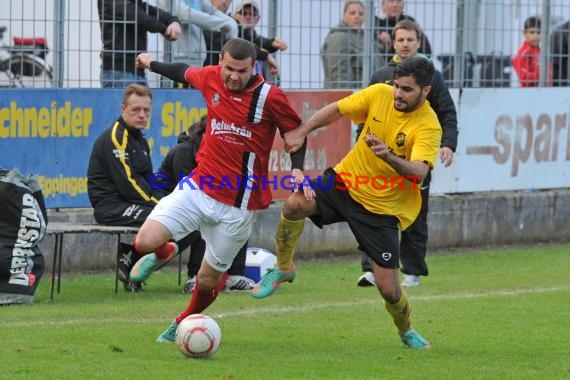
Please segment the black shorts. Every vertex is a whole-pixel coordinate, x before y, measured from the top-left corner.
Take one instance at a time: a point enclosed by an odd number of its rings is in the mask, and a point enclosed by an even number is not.
[[[320,228],[325,225],[341,222],[347,222],[358,243],[358,248],[380,266],[386,268],[398,268],[399,262],[399,233],[398,220],[395,216],[378,214],[373,213],[364,208],[361,204],[352,199],[347,190],[342,190],[345,186],[336,175],[335,171],[330,168],[325,171],[324,175],[311,181],[316,194],[316,202],[320,213],[310,217],[313,223]]]

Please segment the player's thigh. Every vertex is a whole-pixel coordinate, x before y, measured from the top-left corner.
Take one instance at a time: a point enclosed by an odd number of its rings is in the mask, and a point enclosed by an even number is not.
[[[142,252],[150,252],[172,238],[171,232],[165,225],[158,221],[151,219],[147,219],[143,224],[139,230],[136,237],[136,245],[138,250]]]
[[[217,211],[222,214],[219,223],[206,223],[201,226],[201,234],[206,243],[205,261],[216,270],[220,272],[224,272],[228,270],[237,254],[250,237],[255,220],[256,212],[254,211],[243,210],[230,206],[224,205],[225,211]]]
[[[399,252],[400,248],[398,222],[397,218],[387,215],[380,215],[372,213],[362,208],[356,207],[347,216],[348,223],[359,245],[359,249],[365,253],[371,260],[381,267],[390,269],[394,269],[398,268],[399,260]]]
[[[163,224],[170,232],[172,237],[175,241],[181,240],[191,232],[199,229],[201,219],[203,213],[202,209],[204,202],[204,195],[202,191],[197,190],[179,189],[175,189],[172,193],[160,200],[151,213],[147,218]]]
[[[316,195],[315,200],[315,211],[309,216],[312,222],[319,227],[330,224],[346,221],[345,214],[348,206],[352,201],[346,190],[342,190],[340,185],[336,177],[336,173],[331,169],[327,169],[324,175],[311,180]]]

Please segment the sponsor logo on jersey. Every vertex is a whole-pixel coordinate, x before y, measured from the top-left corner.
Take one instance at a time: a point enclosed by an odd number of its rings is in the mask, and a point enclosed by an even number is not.
[[[252,136],[252,132],[242,127],[238,126],[234,123],[229,124],[224,121],[218,121],[215,119],[211,119],[211,135],[224,134],[232,134],[241,136],[246,137],[250,139]]]

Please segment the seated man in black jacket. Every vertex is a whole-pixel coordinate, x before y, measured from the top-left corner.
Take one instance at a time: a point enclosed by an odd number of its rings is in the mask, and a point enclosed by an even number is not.
[[[113,125],[99,136],[93,146],[88,167],[88,195],[94,210],[94,218],[99,224],[125,226],[141,226],[160,199],[166,194],[152,188],[147,180],[153,173],[149,144],[141,132],[148,124],[151,109],[152,93],[145,85],[132,84],[126,88],[122,99],[121,116]],[[129,280],[129,273],[134,264],[141,257],[131,245],[122,245],[122,251],[119,258],[119,278],[124,284],[126,291],[142,291],[141,283],[134,283]],[[199,233],[191,233],[178,244],[181,252],[194,240],[199,239]]]
[[[415,286],[419,284],[419,276],[428,276],[428,269],[425,260],[428,235],[427,215],[428,211],[429,189],[431,178],[431,172],[428,172],[421,186],[422,205],[418,217],[412,225],[402,232],[400,246],[400,258],[402,265],[401,271],[405,274],[402,286]],[[440,159],[446,168],[452,163],[458,135],[456,109],[447,87],[440,72],[436,70],[431,85],[431,90],[427,98],[432,108],[435,112],[442,127],[443,131],[440,152]],[[393,85],[394,69],[398,62],[414,56],[422,56],[429,60],[428,56],[418,53],[422,39],[422,32],[420,27],[416,22],[409,20],[404,20],[397,23],[393,30],[392,39],[394,49],[397,53],[387,65],[379,69],[373,74],[370,84],[379,83],[389,83]],[[363,275],[359,278],[357,284],[361,286],[374,286],[374,277],[372,273],[372,264],[364,254],[362,260]]]

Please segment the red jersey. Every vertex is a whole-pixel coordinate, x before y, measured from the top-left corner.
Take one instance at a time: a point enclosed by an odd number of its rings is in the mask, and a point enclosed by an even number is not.
[[[280,180],[268,178],[268,162],[276,129],[282,135],[297,128],[301,123],[301,119],[293,109],[282,90],[268,83],[259,75],[255,76],[255,82],[241,91],[228,91],[222,79],[220,66],[207,66],[203,68],[189,68],[185,74],[186,81],[203,94],[207,106],[208,116],[206,128],[200,148],[197,155],[197,167],[191,177],[205,193],[222,203],[243,209],[256,210],[268,208],[272,198],[271,187],[279,186]]]

